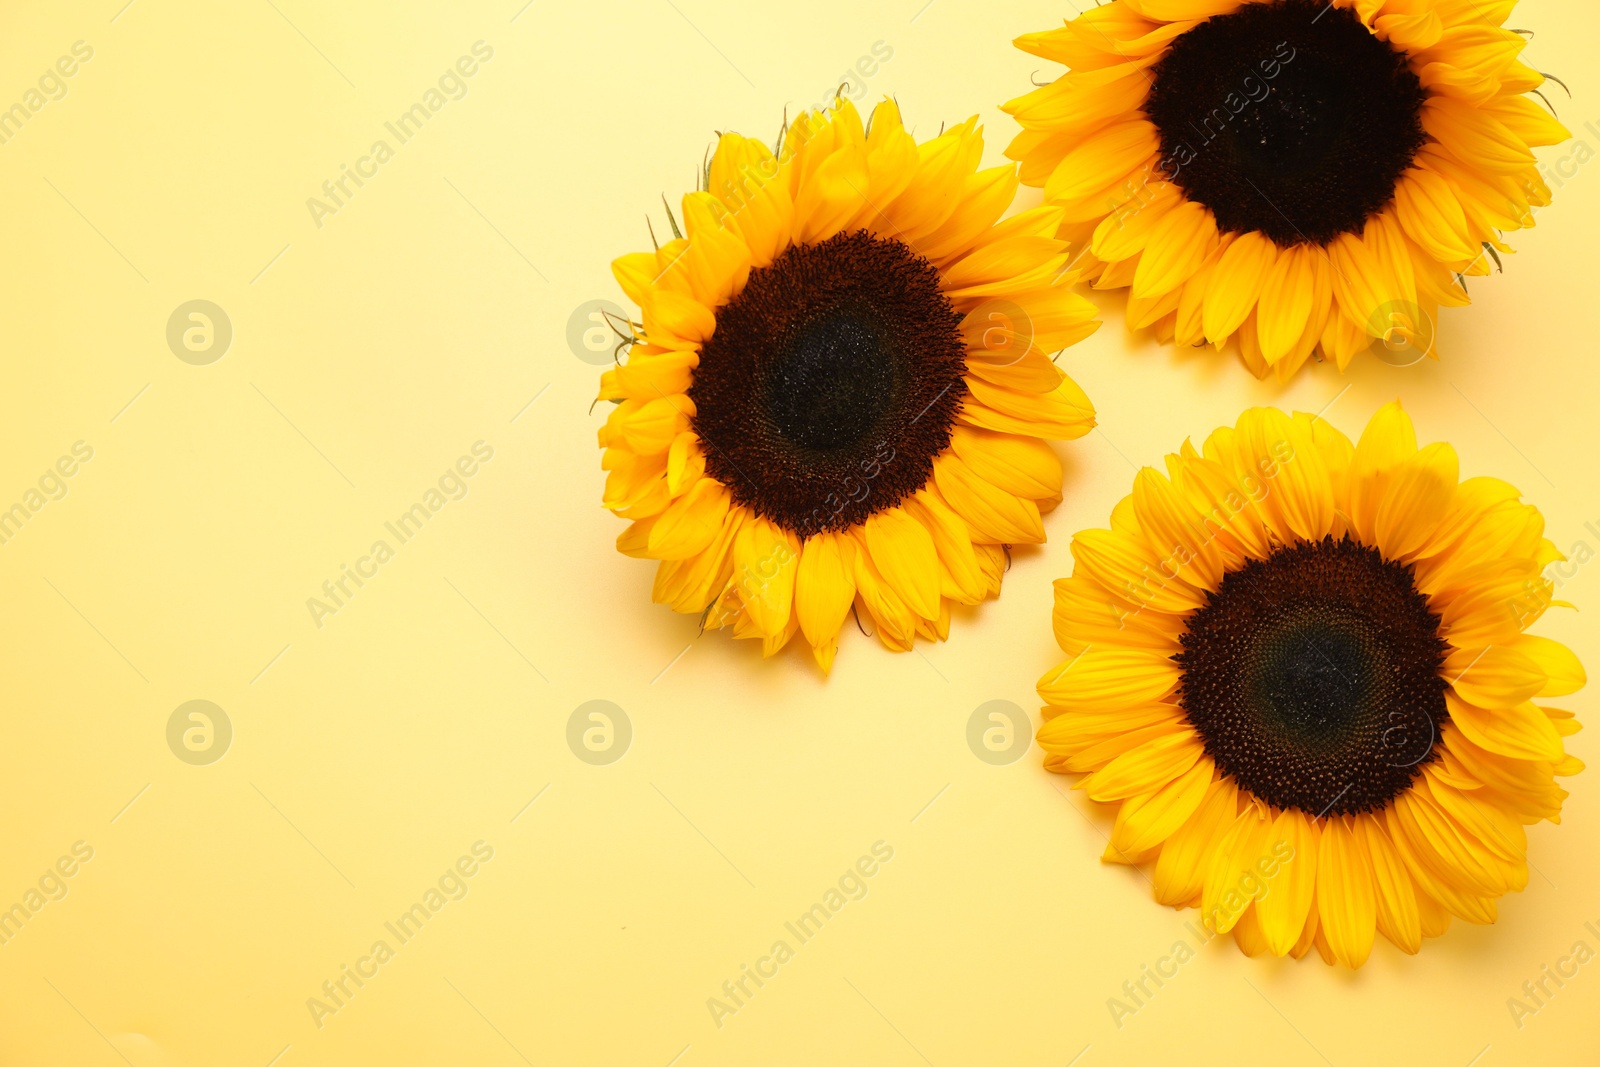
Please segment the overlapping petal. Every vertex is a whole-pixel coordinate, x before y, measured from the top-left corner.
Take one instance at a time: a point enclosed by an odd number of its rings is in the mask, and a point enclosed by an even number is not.
[[[1541,701],[1573,693],[1588,680],[1579,659],[1560,642],[1522,631],[1540,614],[1507,606],[1553,558],[1540,518],[1511,485],[1491,478],[1459,479],[1455,452],[1442,443],[1419,446],[1411,419],[1397,402],[1378,410],[1355,443],[1321,417],[1258,409],[1166,459],[1166,476],[1142,469],[1106,529],[1081,531],[1073,543],[1075,571],[1056,583],[1055,633],[1066,658],[1038,681],[1045,719],[1037,735],[1050,770],[1085,775],[1078,784],[1093,800],[1118,805],[1107,860],[1151,864],[1155,898],[1169,907],[1199,907],[1206,926],[1232,935],[1245,953],[1303,956],[1314,946],[1326,962],[1358,968],[1370,957],[1378,934],[1406,954],[1444,932],[1453,917],[1478,924],[1495,921],[1498,897],[1521,889],[1528,879],[1526,823],[1559,819],[1565,793],[1557,779],[1583,770],[1564,747],[1578,720]],[[1268,559],[1279,547],[1327,536],[1353,538],[1407,569],[1440,622],[1445,715],[1406,787],[1385,806],[1342,814],[1274,807],[1237,784],[1220,755],[1199,737],[1183,706],[1185,620],[1249,559]]]
[[[1090,234],[1093,256],[1084,273],[1099,288],[1131,287],[1128,322],[1165,340],[1222,347],[1236,337],[1241,359],[1255,375],[1286,380],[1316,356],[1344,368],[1374,340],[1432,356],[1437,308],[1468,302],[1454,275],[1490,273],[1493,253],[1509,252],[1501,233],[1533,225],[1533,212],[1550,201],[1531,148],[1566,141],[1570,132],[1531,96],[1545,78],[1517,58],[1528,41],[1503,25],[1515,0],[1503,0],[1490,19],[1479,5],[1450,0],[1340,0],[1329,7],[1350,8],[1372,34],[1402,55],[1426,94],[1417,119],[1426,137],[1383,205],[1367,212],[1365,224],[1328,240],[1297,239],[1280,245],[1255,230],[1220,233],[1211,209],[1178,189],[1185,151],[1205,151],[1206,133],[1190,147],[1163,136],[1145,109],[1154,80],[1150,71],[1182,36],[1207,20],[1239,10],[1241,0],[1113,0],[1084,11],[1060,28],[1017,38],[1017,47],[1070,69],[1004,106],[1024,128],[1008,149],[1025,184],[1042,187],[1045,200],[1063,211],[1063,233]]]
[[[632,523],[616,542],[624,555],[660,561],[653,599],[760,644],[769,656],[799,633],[825,671],[831,668],[842,628],[851,612],[890,649],[946,636],[952,603],[975,604],[997,593],[1010,545],[1044,541],[1043,515],[1061,499],[1062,464],[1048,441],[1082,436],[1095,424],[1089,400],[1050,358],[1097,328],[1096,307],[1074,290],[1080,277],[1070,244],[1058,235],[1065,212],[1045,205],[1006,216],[1018,188],[1016,165],[979,169],[984,141],[975,117],[919,143],[903,124],[897,103],[885,99],[866,123],[842,96],[831,108],[796,117],[775,148],[735,133],[722,133],[703,171],[702,188],[685,196],[669,224],[674,237],[651,252],[627,254],[612,264],[617,282],[640,309],[633,321],[614,321],[623,358],[603,374],[599,399],[614,404],[598,436],[607,477],[603,504]],[[938,269],[942,290],[958,315],[968,355],[965,394],[947,446],[921,489],[885,504],[853,527],[800,538],[745,503],[736,484],[723,485],[706,470],[711,446],[696,433],[693,387],[702,347],[716,330],[718,311],[787,249],[856,230],[900,242]],[[1071,103],[1041,103],[1048,115]],[[841,497],[861,490],[841,485]]]

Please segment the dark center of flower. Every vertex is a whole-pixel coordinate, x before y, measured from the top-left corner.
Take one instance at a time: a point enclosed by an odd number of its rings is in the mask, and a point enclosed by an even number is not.
[[[1446,711],[1440,667],[1448,645],[1438,634],[1439,620],[1415,587],[1409,567],[1386,561],[1374,548],[1331,538],[1285,547],[1228,575],[1188,621],[1177,660],[1183,669],[1180,701],[1218,767],[1256,796],[1280,808],[1296,808],[1315,816],[1379,811],[1409,787],[1422,765],[1433,759]]]
[[[752,270],[745,287],[717,312],[714,334],[704,345],[689,393],[697,408],[693,426],[703,442],[708,472],[728,487],[735,500],[804,538],[823,530],[848,528],[918,490],[930,477],[933,458],[948,446],[951,427],[964,395],[965,349],[958,315],[942,291],[938,269],[901,242],[858,231],[787,249],[768,266]]]
[[[1395,185],[1425,140],[1419,113],[1427,94],[1403,54],[1369,32],[1352,8],[1334,8],[1324,0],[1270,0],[1245,4],[1233,13],[1210,18],[1177,38],[1153,69],[1154,83],[1144,110],[1160,133],[1164,170],[1189,198],[1211,209],[1222,231],[1260,231],[1282,247],[1305,243],[1325,244],[1344,232],[1360,232],[1366,219],[1384,208],[1393,196]]]

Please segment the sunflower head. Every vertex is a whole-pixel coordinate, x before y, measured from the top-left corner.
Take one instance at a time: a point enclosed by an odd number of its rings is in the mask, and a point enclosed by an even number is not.
[[[1077,784],[1093,800],[1119,805],[1106,860],[1152,864],[1156,899],[1175,908],[1198,906],[1208,930],[1233,934],[1245,953],[1303,956],[1314,945],[1326,962],[1364,963],[1379,932],[1407,953],[1444,931],[1452,915],[1478,924],[1495,920],[1497,898],[1527,884],[1525,824],[1558,819],[1565,792],[1554,780],[1583,769],[1561,741],[1579,728],[1572,714],[1534,701],[1573,693],[1585,683],[1583,668],[1566,646],[1523,631],[1555,601],[1542,569],[1562,557],[1543,535],[1543,517],[1507,483],[1489,477],[1460,480],[1455,452],[1447,443],[1418,448],[1409,418],[1393,403],[1378,413],[1355,445],[1319,417],[1260,408],[1167,459],[1165,474],[1144,468],[1104,529],[1081,531],[1073,541],[1074,572],[1056,583],[1055,633],[1068,658],[1039,681],[1047,719],[1038,734],[1049,770],[1086,774]]]
[[[1498,233],[1531,225],[1534,211],[1550,201],[1530,148],[1566,140],[1567,130],[1532,98],[1546,77],[1518,60],[1525,38],[1503,27],[1515,0],[1485,5],[1474,0],[1112,0],[1055,29],[1018,38],[1018,48],[1069,67],[1069,73],[1005,106],[1024,128],[1007,152],[1022,163],[1022,178],[1063,209],[1070,234],[1088,236],[1086,272],[1100,288],[1129,287],[1129,322],[1182,344],[1223,346],[1232,336],[1253,373],[1288,378],[1313,355],[1334,360],[1341,370],[1376,338],[1414,359],[1431,354],[1436,308],[1468,303],[1463,276],[1487,274],[1508,249]]]
[[[832,662],[841,625],[853,608],[891,649],[947,634],[951,604],[975,604],[998,592],[1007,545],[1044,541],[1040,516],[1060,500],[1061,466],[1047,440],[1076,438],[1093,427],[1093,407],[1048,356],[1094,331],[1094,307],[1076,291],[1059,207],[1037,207],[1001,221],[1019,185],[1014,164],[979,170],[983,138],[974,118],[919,144],[904,127],[894,102],[880,103],[867,126],[843,98],[829,111],[805,113],[784,131],[776,150],[736,134],[722,134],[697,190],[682,198],[683,230],[653,251],[618,258],[613,272],[641,315],[629,328],[627,360],[604,374],[599,398],[616,404],[599,434],[607,480],[603,505],[633,522],[617,541],[622,553],[659,560],[654,599],[776,651],[800,631],[825,670]]]

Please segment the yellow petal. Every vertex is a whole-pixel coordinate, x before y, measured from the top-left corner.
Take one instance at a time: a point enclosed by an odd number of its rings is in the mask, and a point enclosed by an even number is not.
[[[1214,538],[1208,534],[1198,513],[1172,484],[1153,469],[1145,467],[1136,475],[1132,497],[1135,513],[1140,529],[1166,569],[1169,561],[1179,568],[1180,575],[1198,588],[1214,588],[1222,578],[1227,560]]]
[[[1447,693],[1446,701],[1451,720],[1466,738],[1482,749],[1511,758],[1552,762],[1562,759],[1563,747],[1560,735],[1546,715],[1535,705],[1529,702],[1489,709],[1477,706],[1460,698],[1454,693]]]
[[[1387,559],[1406,561],[1426,545],[1442,523],[1454,496],[1459,478],[1459,461],[1454,449],[1444,442],[1427,446],[1398,465],[1387,478],[1374,515],[1373,535],[1377,546]]]
[[[1178,465],[1176,483],[1200,514],[1204,527],[1219,546],[1236,561],[1248,556],[1264,558],[1269,550],[1265,525],[1260,519],[1251,498],[1248,485],[1241,485],[1228,467],[1217,460],[1188,456]]]
[[[1214,761],[1203,755],[1188,771],[1165,785],[1151,796],[1128,799],[1120,810],[1111,841],[1118,850],[1128,854],[1143,853],[1166,841],[1176,830],[1186,822],[1206,797],[1215,774]]]
[[[620,425],[621,435],[628,448],[641,455],[650,455],[667,452],[677,435],[687,430],[695,409],[693,401],[686,396],[656,397],[646,402]]]
[[[934,461],[934,480],[943,499],[970,527],[974,541],[999,544],[1039,543],[1044,541],[1044,533],[1037,507],[1031,500],[1021,499],[987,482],[957,456],[946,452]]]
[[[1377,924],[1377,895],[1372,860],[1366,840],[1341,816],[1324,823],[1318,851],[1316,898],[1320,926],[1336,959],[1347,967],[1360,968],[1370,953]]]
[[[1147,19],[1169,22],[1179,22],[1204,19],[1216,15],[1229,13],[1237,9],[1244,0],[1133,0],[1127,5]]]
[[[1285,956],[1299,940],[1314,901],[1318,874],[1318,831],[1311,819],[1299,810],[1288,809],[1279,813],[1266,837],[1262,852],[1280,864],[1275,874],[1268,875],[1265,869],[1256,869],[1266,884],[1265,892],[1256,900],[1256,911],[1270,950],[1277,956]]]
[[[741,528],[734,542],[734,590],[753,624],[765,636],[777,636],[786,629],[790,620],[800,545],[794,535],[761,516],[753,515]]]
[[[1274,267],[1279,256],[1277,245],[1257,231],[1241,233],[1223,253],[1214,273],[1215,280],[1208,290],[1202,315],[1205,337],[1213,343],[1220,344],[1235,332],[1259,301],[1265,280]]]
[[[1042,675],[1037,687],[1039,695],[1049,704],[1068,710],[1094,711],[1143,706],[1162,700],[1176,689],[1180,676],[1177,665],[1160,653],[1121,649],[1093,649],[1059,665]]]
[[[1071,711],[1053,706],[1044,707],[1045,720],[1035,735],[1041,747],[1052,754],[1073,755],[1112,740],[1154,727],[1166,728],[1149,736],[1158,736],[1183,722],[1182,712],[1173,705],[1157,703],[1130,709],[1119,708],[1107,711]],[[1087,765],[1087,769],[1096,769],[1134,744],[1118,750],[1104,760]]]
[[[817,243],[840,232],[848,221],[862,210],[868,186],[867,154],[863,145],[845,144],[822,159],[795,193],[794,236],[796,243]]]
[[[1155,125],[1141,118],[1107,127],[1089,136],[1068,151],[1052,172],[1045,186],[1045,198],[1050,201],[1068,201],[1077,200],[1118,183],[1141,164],[1159,151],[1160,143]]]
[[[1110,734],[1095,742],[1071,751],[1059,744],[1062,770],[1073,773],[1085,773],[1101,770],[1118,758],[1155,741],[1188,731],[1186,723],[1179,717],[1167,712],[1147,725]],[[1145,708],[1114,712],[1129,722],[1143,721],[1145,716],[1153,714],[1155,709]],[[1063,709],[1052,707],[1046,710],[1060,718],[1073,718],[1080,714],[1073,712],[1063,713]],[[1075,788],[1082,788],[1084,784],[1081,780]],[[1152,786],[1146,792],[1152,792],[1157,786]],[[1055,748],[1046,750],[1055,752]]]
[[[918,165],[907,187],[889,204],[879,203],[871,209],[892,235],[918,249],[923,238],[938,231],[958,207],[965,180],[975,169],[982,154],[982,136],[975,116],[918,146]]]
[[[1411,420],[1395,400],[1381,408],[1370,420],[1357,443],[1349,474],[1350,492],[1347,512],[1353,529],[1362,540],[1372,543],[1375,518],[1385,480],[1392,470],[1417,452],[1415,433]]]
[[[939,611],[939,575],[937,555],[933,539],[928,530],[899,506],[876,512],[867,518],[862,530],[864,541],[878,571],[888,585],[918,614],[927,619],[937,618]]]
[[[1424,766],[1422,779],[1433,801],[1472,842],[1476,851],[1485,856],[1487,862],[1498,860],[1501,867],[1510,874],[1510,889],[1518,891],[1525,888],[1527,874],[1526,863],[1527,839],[1522,824],[1480,789],[1464,791],[1444,781],[1446,773],[1438,761]]]
[[[1063,651],[1071,657],[1096,646],[1137,648],[1170,656],[1180,652],[1179,637],[1185,628],[1181,617],[1131,608],[1122,600],[1108,598],[1101,587],[1084,574],[1056,580],[1052,619],[1053,630]]]
[[[1047,393],[1022,392],[990,383],[974,374],[966,379],[969,397],[959,416],[961,421],[993,430],[1041,438],[1069,440],[1078,438],[1089,432],[1095,425],[1095,411],[1088,398],[1073,380],[1063,374],[1058,385]]]
[[[731,496],[721,484],[710,478],[702,478],[686,493],[674,501],[659,517],[650,531],[648,540],[649,554],[659,559],[683,559],[699,553],[711,544],[723,524],[731,502]]]
[[[951,449],[979,476],[1002,489],[1021,497],[1040,500],[1061,492],[1062,467],[1059,459],[1049,444],[1039,439],[995,432],[957,424],[951,435]]]
[[[1342,234],[1327,246],[1332,272],[1332,284],[1335,297],[1348,318],[1363,328],[1364,334],[1378,335],[1381,331],[1368,328],[1379,319],[1385,304],[1390,300],[1379,263],[1365,242],[1357,234]]]
[[[857,600],[858,607],[864,607],[876,626],[879,639],[887,647],[897,650],[910,650],[916,634],[918,616],[887,583],[877,569],[859,533],[859,529],[851,532],[856,541],[855,549]]]
[[[1185,200],[1166,214],[1153,228],[1148,244],[1141,255],[1132,286],[1132,296],[1150,298],[1173,291],[1195,274],[1218,243],[1218,231],[1210,211],[1202,205]]]
[[[936,488],[926,487],[904,501],[902,506],[923,524],[932,536],[941,567],[941,595],[966,604],[977,604],[985,596],[985,582],[966,523],[938,496]]]
[[[1332,476],[1306,425],[1273,407],[1247,410],[1238,421],[1237,460],[1240,480],[1259,489],[1256,511],[1275,530],[1280,541],[1288,543],[1298,539],[1320,539],[1331,531],[1335,515]]]
[[[1139,194],[1109,214],[1095,228],[1089,247],[1097,258],[1109,262],[1129,258],[1138,254],[1147,246],[1156,227],[1170,211],[1183,202],[1182,194],[1175,185],[1167,182],[1157,182],[1140,189]]]
[[[1375,900],[1375,920],[1377,929],[1401,950],[1413,955],[1421,948],[1422,932],[1416,889],[1411,876],[1390,838],[1383,819],[1360,815],[1353,821],[1358,836],[1357,847],[1364,845],[1371,867]]]
[[[698,191],[683,196],[682,207],[688,243],[685,253],[677,262],[677,267],[687,272],[694,295],[709,308],[719,306],[744,287],[751,268],[751,252],[732,224],[728,210],[719,199],[707,192]]]
[[[854,539],[828,530],[809,537],[803,544],[795,579],[794,606],[802,632],[814,649],[828,646],[834,641],[855,597],[854,560]]]
[[[1321,254],[1299,245],[1281,251],[1264,280],[1257,314],[1258,340],[1262,354],[1269,365],[1287,356],[1304,333],[1312,310],[1315,268],[1311,257]]]
[[[617,537],[616,546],[620,553],[635,558],[649,558],[648,541],[651,529],[660,516],[650,516],[630,523],[623,533]]]
[[[656,288],[642,305],[645,331],[651,342],[666,348],[677,349],[699,344],[710,338],[715,328],[715,317],[712,311],[689,294]]]
[[[1424,129],[1444,145],[1453,156],[1494,173],[1514,174],[1536,163],[1533,153],[1502,123],[1485,111],[1444,95],[1433,95],[1424,103],[1421,116]]]
[[[694,349],[667,350],[641,344],[631,348],[627,364],[615,364],[602,374],[602,385],[597,400],[615,400],[633,397],[648,398],[686,393],[692,384],[692,373],[699,360],[699,352]]]
[[[1569,647],[1550,639],[1523,633],[1510,644],[1512,648],[1530,659],[1546,675],[1546,684],[1536,695],[1542,697],[1556,697],[1574,693],[1586,685],[1586,673],[1581,663]]]
[[[700,614],[715,604],[731,584],[733,575],[732,546],[749,513],[743,507],[735,505],[730,510],[720,532],[709,547],[697,555],[683,560],[665,561],[659,565],[652,591],[652,602],[666,604],[681,613]]]
[[[1204,924],[1218,933],[1228,933],[1265,886],[1256,864],[1272,862],[1270,868],[1276,872],[1276,861],[1265,848],[1273,820],[1260,804],[1250,803],[1233,820],[1211,854],[1202,890],[1201,913]]]
[[[1159,904],[1175,907],[1186,906],[1199,898],[1211,859],[1219,841],[1231,826],[1237,812],[1237,790],[1231,778],[1224,778],[1211,785],[1202,804],[1162,846],[1153,875],[1154,895]]]
[[[705,460],[698,436],[692,431],[685,431],[675,437],[669,449],[667,468],[667,487],[674,497],[679,496],[699,480],[704,473]]]
[[[1496,708],[1516,706],[1539,694],[1547,682],[1546,676],[1533,659],[1511,647],[1491,646],[1482,649],[1460,648],[1453,650],[1447,657],[1442,672],[1462,700],[1484,708]]]
[[[1183,579],[1181,568],[1171,561],[1164,561],[1140,541],[1110,530],[1087,529],[1079,532],[1072,541],[1071,551],[1079,567],[1120,600],[1139,610],[1148,609],[1170,614],[1184,613],[1198,608],[1205,603],[1204,593]]]
[[[1389,810],[1394,819],[1392,829],[1398,827],[1396,842],[1408,856],[1414,871],[1420,869],[1427,891],[1463,917],[1471,919],[1477,910],[1472,898],[1492,898],[1503,894],[1508,887],[1500,872],[1498,864],[1490,864],[1460,829],[1424,791],[1412,789],[1398,797]]]
[[[1204,754],[1203,745],[1192,729],[1183,729],[1155,739],[1116,758],[1077,784],[1091,799],[1102,802],[1128,798],[1155,791],[1185,774]]]
[[[918,248],[923,256],[937,263],[968,250],[988,231],[1012,203],[1018,184],[1017,171],[1014,165],[1009,164],[966,175],[959,196],[960,204],[942,226],[919,241]]]
[[[753,267],[766,266],[790,242],[793,205],[786,181],[782,180],[779,162],[762,142],[725,132],[720,139],[709,168],[707,187],[728,209],[727,219],[749,249]]]

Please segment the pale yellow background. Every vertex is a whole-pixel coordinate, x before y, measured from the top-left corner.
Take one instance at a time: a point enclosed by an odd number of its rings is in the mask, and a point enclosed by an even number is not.
[[[644,218],[686,190],[716,129],[774,135],[783,111],[820,101],[877,41],[894,50],[863,96],[895,95],[920,135],[980,112],[993,162],[1015,128],[996,105],[1055,72],[1008,41],[1073,13],[1070,3],[956,0],[772,5],[700,0],[331,4],[297,0],[100,0],[6,7],[0,17],[0,107],[10,104],[79,39],[95,54],[0,152],[5,380],[0,395],[0,507],[10,506],[79,439],[95,454],[1,552],[0,906],[9,906],[80,839],[95,854],[0,952],[0,1062],[8,1065],[667,1064],[1510,1064],[1598,1062],[1600,963],[1591,963],[1519,1030],[1505,1002],[1600,923],[1600,784],[1576,778],[1563,825],[1531,830],[1532,880],[1491,929],[1459,925],[1411,959],[1382,943],[1359,974],[1208,947],[1119,1030],[1105,1002],[1180,937],[1186,917],[1154,905],[1139,873],[1098,863],[1108,821],[1029,755],[1007,768],[980,763],[964,740],[971,711],[996,698],[1036,710],[1033,682],[1053,661],[1049,580],[1069,569],[1069,534],[1103,521],[1139,466],[1263,401],[1319,411],[1351,433],[1385,400],[1402,397],[1425,439],[1452,439],[1468,472],[1500,475],[1522,486],[1563,548],[1600,528],[1594,249],[1600,230],[1600,169],[1577,168],[1501,275],[1472,281],[1474,305],[1443,317],[1442,362],[1401,369],[1363,358],[1346,379],[1322,367],[1285,389],[1254,382],[1236,362],[1130,339],[1111,298],[1104,329],[1062,359],[1100,408],[1101,430],[1066,447],[1066,503],[1048,519],[1049,546],[1017,555],[1001,600],[954,624],[950,642],[897,656],[851,631],[826,682],[798,652],[773,660],[648,602],[652,568],[613,552],[621,524],[600,509],[595,369],[567,348],[567,316],[591,298],[620,299],[607,262],[648,244]],[[1586,0],[1525,3],[1512,21],[1536,30],[1531,61],[1573,86],[1551,96],[1579,137],[1600,147],[1594,56],[1600,19]],[[715,1026],[706,1004],[879,839],[895,859],[736,1015]],[[305,604],[480,439],[495,458],[336,615],[317,628]],[[336,1014],[316,1026],[306,1004],[479,839],[495,858]],[[480,39],[494,59],[320,229],[305,204]],[[591,698],[616,701],[633,721],[632,750],[610,767],[580,763],[564,741],[568,715]],[[235,329],[231,350],[209,367],[180,363],[164,341],[171,311],[197,297],[223,306]],[[181,763],[165,743],[168,716],[189,699],[214,700],[233,722],[232,749],[209,767]],[[1542,626],[1594,663],[1600,572],[1584,567],[1562,590],[1589,613],[1554,612]],[[1600,754],[1586,732],[1571,747],[1592,764]]]

